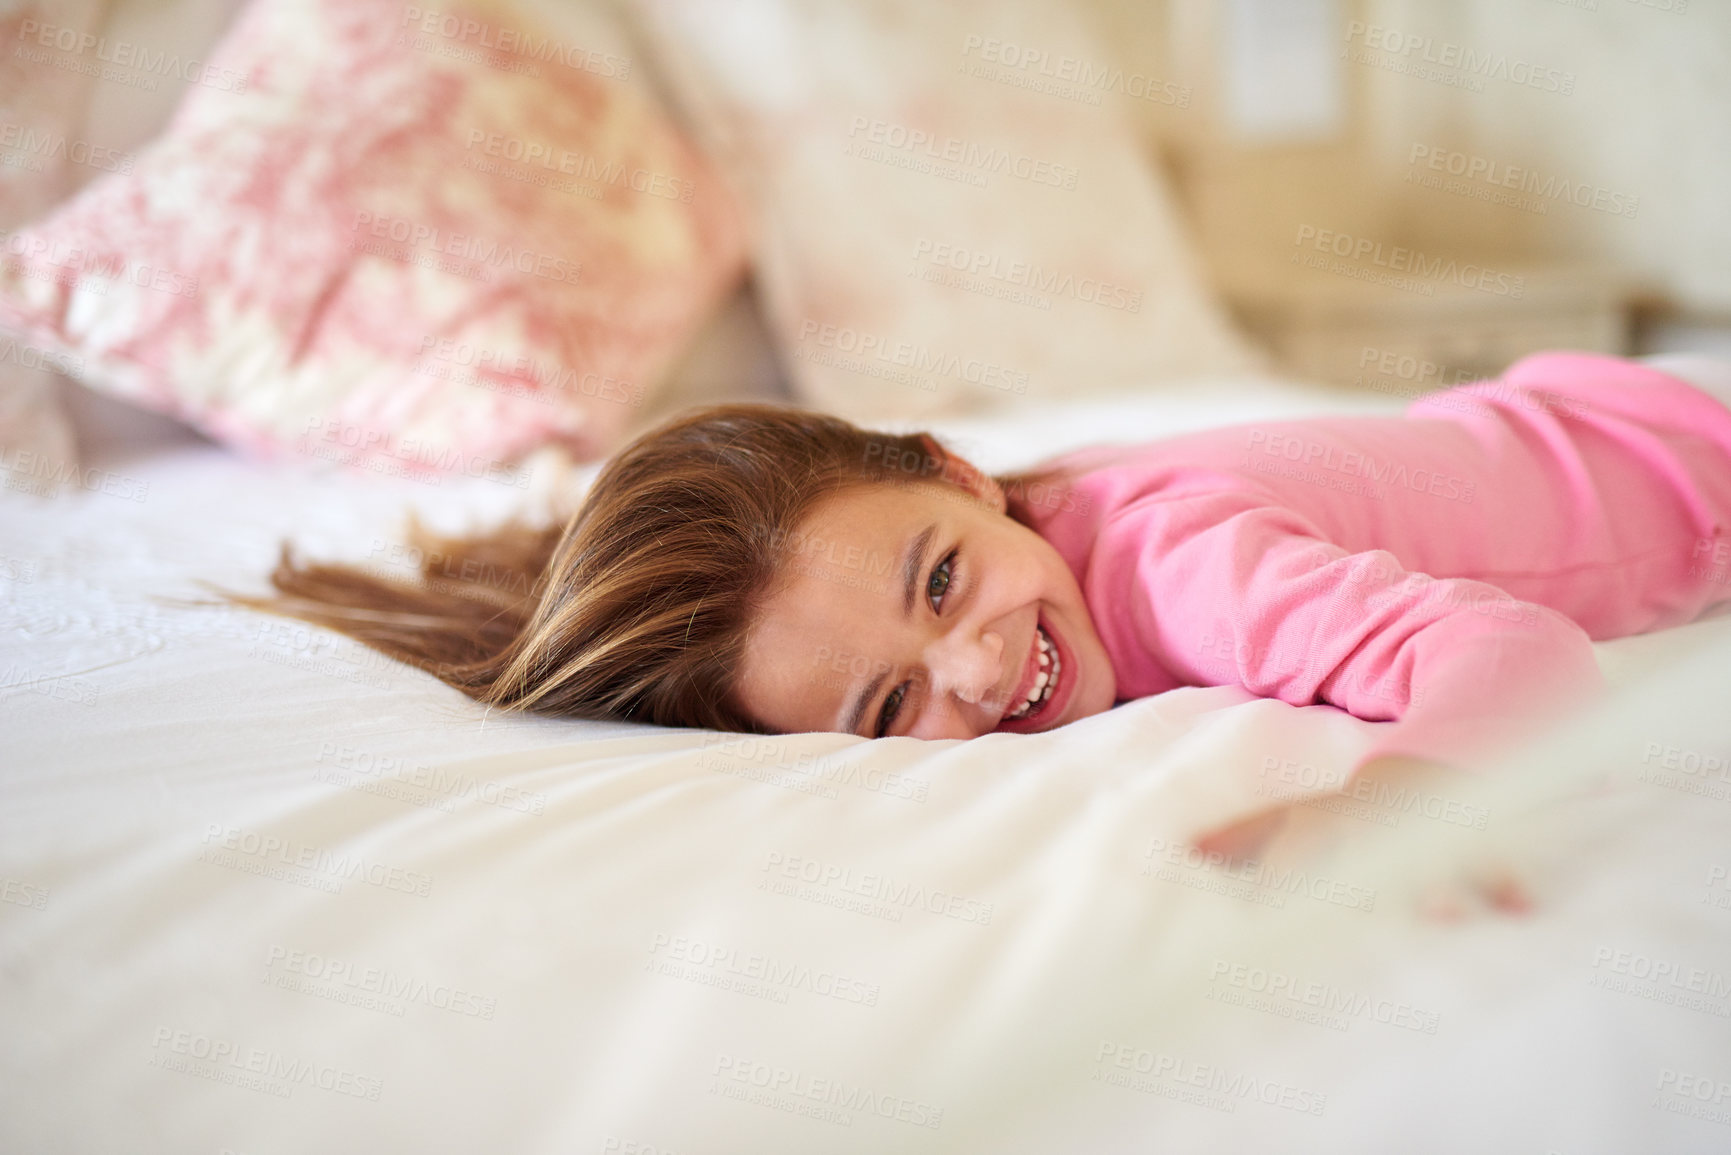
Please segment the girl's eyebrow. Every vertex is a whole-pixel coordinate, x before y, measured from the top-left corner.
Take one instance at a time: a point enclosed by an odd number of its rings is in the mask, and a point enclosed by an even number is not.
[[[877,695],[878,691],[888,674],[888,670],[883,670],[858,694],[851,706],[845,725],[845,732],[869,738],[875,736],[871,734],[860,735],[859,729],[867,708]]]
[[[904,584],[904,617],[912,617],[917,585],[924,558],[936,533],[937,524],[930,524],[910,542],[903,556],[902,568]]]

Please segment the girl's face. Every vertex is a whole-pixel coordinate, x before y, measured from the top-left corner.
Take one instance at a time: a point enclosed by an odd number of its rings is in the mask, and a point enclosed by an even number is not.
[[[993,731],[1043,731],[1110,708],[1115,700],[1115,675],[1070,570],[1049,542],[1005,514],[1004,494],[991,480],[952,458],[965,489],[936,482],[852,487],[823,501],[809,514],[794,542],[778,589],[766,601],[748,634],[735,697],[750,715],[777,732],[840,731],[867,737],[971,738]]]

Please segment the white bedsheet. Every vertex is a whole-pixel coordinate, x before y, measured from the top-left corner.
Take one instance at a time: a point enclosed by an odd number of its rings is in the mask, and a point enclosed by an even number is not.
[[[1190,689],[1129,704],[1052,734],[942,744],[813,735],[766,739],[502,716],[331,635],[245,613],[170,605],[202,579],[254,589],[286,536],[310,553],[388,564],[407,505],[443,529],[502,515],[536,494],[483,482],[439,487],[248,463],[185,437],[106,448],[91,464],[133,484],[51,500],[0,494],[0,1151],[968,1152],[1320,1151],[1725,1151],[1731,1142],[1731,619],[1599,647],[1609,673],[1628,689],[1601,714],[1481,775],[1392,773],[1343,798],[1320,793],[1364,747],[1372,728],[1329,708],[1294,709],[1228,688]],[[939,427],[987,468],[1007,468],[1092,439],[1133,439],[1230,419],[1395,405],[1243,385],[1224,403],[1216,390]],[[1185,851],[1191,833],[1261,806],[1278,789],[1312,792],[1261,861],[1230,873]],[[1473,894],[1461,878],[1500,871],[1522,879],[1537,906],[1524,918],[1474,908],[1452,923],[1418,912],[1438,894]]]

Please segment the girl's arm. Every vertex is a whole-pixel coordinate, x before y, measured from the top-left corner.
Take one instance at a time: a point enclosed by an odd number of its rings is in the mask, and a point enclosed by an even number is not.
[[[1587,634],[1568,617],[1473,579],[1436,579],[1406,570],[1385,550],[1349,554],[1300,516],[1241,493],[1209,493],[1176,498],[1148,496],[1113,512],[1094,543],[1086,579],[1089,605],[1123,607],[1096,623],[1120,673],[1121,697],[1151,692],[1164,672],[1189,684],[1232,684],[1297,705],[1329,702],[1365,719],[1401,721],[1375,752],[1455,761],[1528,730],[1544,713],[1595,695],[1604,687]]]

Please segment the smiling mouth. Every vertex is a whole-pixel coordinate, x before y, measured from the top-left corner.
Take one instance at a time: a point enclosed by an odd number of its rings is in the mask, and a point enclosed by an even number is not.
[[[1004,722],[1022,721],[1038,715],[1046,706],[1057,686],[1062,667],[1058,649],[1043,627],[1036,625],[1036,640],[1038,648],[1038,668],[1026,699],[1003,717]]]

